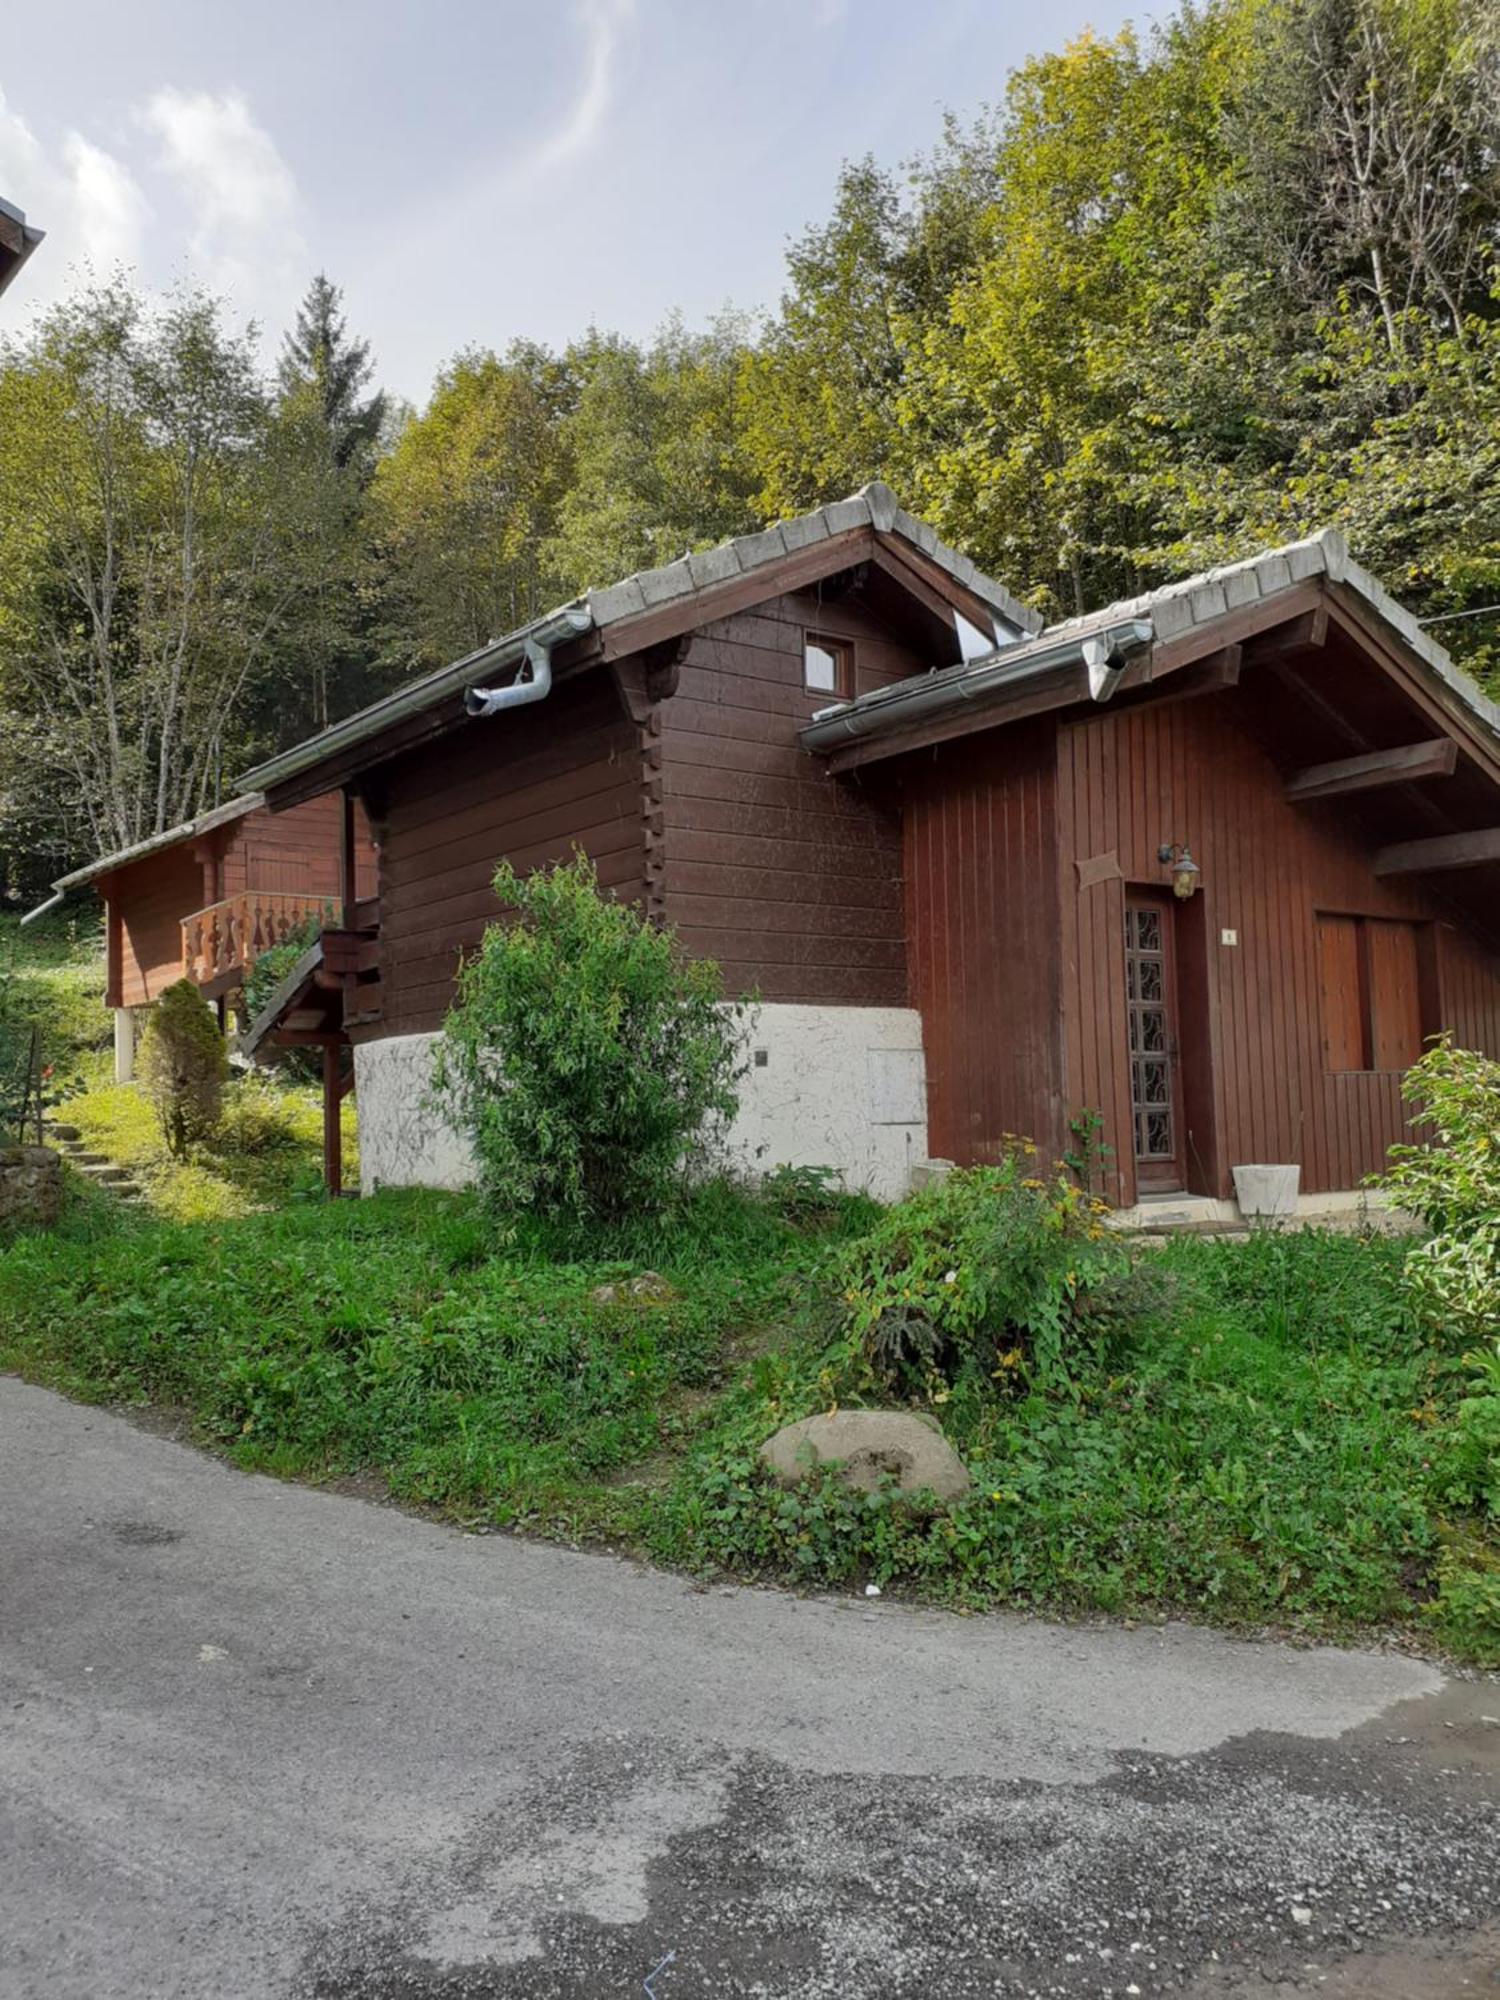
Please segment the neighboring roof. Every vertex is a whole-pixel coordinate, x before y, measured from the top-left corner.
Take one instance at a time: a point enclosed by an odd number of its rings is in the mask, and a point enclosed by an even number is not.
[[[26,223],[24,213],[9,202],[0,197],[0,294],[4,291],[44,236],[44,231]]]
[[[595,590],[415,682],[248,772],[242,782],[265,791],[376,735],[394,723],[462,694],[481,671],[487,675],[522,656],[528,638],[553,643],[594,633],[696,597],[785,560],[824,541],[863,528],[909,543],[991,611],[999,624],[1017,635],[1038,632],[1042,621],[1002,586],[898,505],[889,487],[876,481],[847,498],[800,516]]]
[[[92,862],[53,883],[54,891],[61,893],[90,883],[103,875],[240,819],[264,804],[264,795],[258,792],[247,792],[194,818]]]
[[[1349,589],[1456,698],[1483,732],[1500,740],[1500,709],[1372,575],[1351,559],[1342,534],[1329,529],[1237,563],[1202,573],[1046,628],[1033,638],[995,653],[895,683],[820,712],[800,735],[805,747],[826,752],[855,737],[867,738],[901,730],[946,710],[981,704],[987,695],[1013,692],[1019,682],[1083,658],[1086,641],[1131,648],[1180,641],[1242,609],[1266,601],[1320,576]]]

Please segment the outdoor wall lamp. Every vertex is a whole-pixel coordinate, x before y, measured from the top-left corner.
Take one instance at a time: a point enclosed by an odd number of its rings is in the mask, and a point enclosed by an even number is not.
[[[1159,863],[1171,869],[1173,891],[1176,897],[1183,900],[1190,899],[1199,885],[1201,872],[1186,843],[1162,843],[1158,850]]]

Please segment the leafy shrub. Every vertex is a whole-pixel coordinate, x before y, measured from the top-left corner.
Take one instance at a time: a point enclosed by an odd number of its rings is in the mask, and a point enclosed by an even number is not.
[[[457,997],[438,1046],[435,1085],[453,1096],[472,1135],[483,1188],[493,1205],[572,1217],[614,1220],[637,1210],[660,1211],[704,1152],[708,1121],[733,1115],[740,1034],[735,1011],[721,1006],[718,966],[684,958],[673,934],[600,892],[594,865],[583,854],[523,877],[505,862],[493,882],[508,915],[488,928],[479,950],[460,972]]]
[[[1402,1095],[1436,1135],[1430,1145],[1393,1147],[1383,1183],[1388,1192],[1429,1227],[1429,1238],[1410,1252],[1406,1268],[1412,1295],[1421,1313],[1441,1337],[1455,1343],[1482,1337],[1500,1326],[1500,1062],[1455,1046],[1446,1035],[1405,1076]]]
[[[979,1370],[985,1379],[1006,1380],[1025,1363],[1046,1380],[1065,1375],[1075,1357],[1101,1349],[1123,1314],[1133,1270],[1128,1249],[1102,1222],[1100,1208],[1062,1172],[1047,1178],[1032,1171],[1036,1147],[1019,1140],[1000,1165],[956,1172],[888,1211],[849,1254],[843,1274],[847,1324],[875,1381],[891,1387],[932,1390]]]
[[[155,1109],[169,1150],[176,1157],[183,1158],[191,1144],[208,1136],[218,1124],[228,1069],[227,1051],[212,1011],[193,982],[184,978],[167,987],[152,1008],[138,1054],[137,1073],[142,1090]]]
[[[1438,1592],[1426,1615],[1441,1637],[1451,1646],[1476,1665],[1500,1668],[1500,1553],[1478,1541],[1460,1536],[1453,1538],[1438,1562]]]
[[[764,1174],[760,1184],[760,1194],[778,1216],[798,1227],[815,1227],[840,1213],[850,1203],[842,1170],[818,1165],[795,1166],[788,1163],[777,1166]]]

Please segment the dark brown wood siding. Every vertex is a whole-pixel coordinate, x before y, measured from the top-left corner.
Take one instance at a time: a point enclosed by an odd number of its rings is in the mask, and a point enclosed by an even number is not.
[[[1064,1135],[1059,963],[1055,727],[1049,719],[994,735],[971,738],[909,760],[903,784],[906,893],[913,998],[922,1011],[928,1086],[929,1144],[932,1154],[969,1164],[997,1159],[1009,1134],[1031,1137],[1051,1155],[1060,1150]]]
[[[1424,1011],[1423,1032],[1450,1025],[1465,1043],[1500,1054],[1500,976],[1482,946],[1450,925],[1451,912],[1423,885],[1373,875],[1370,839],[1338,801],[1299,807],[1287,803],[1281,774],[1235,719],[1236,705],[1257,697],[1245,689],[1234,695],[1109,713],[1063,727],[1059,740],[1059,821],[1067,1097],[1070,1110],[1098,1109],[1118,1158],[1112,1197],[1133,1200],[1122,935],[1125,886],[1168,881],[1156,850],[1165,841],[1186,841],[1202,868],[1201,887],[1178,931],[1201,961],[1201,996],[1184,995],[1179,1032],[1185,1060],[1200,1059],[1209,1080],[1188,1138],[1188,1187],[1226,1195],[1236,1163],[1300,1162],[1305,1192],[1352,1188],[1383,1163],[1387,1146],[1406,1135],[1398,1067],[1345,1068],[1358,1041],[1387,1061],[1410,1043],[1413,1004]],[[1358,1016],[1358,939],[1331,918],[1399,920],[1415,930],[1383,932],[1374,952],[1386,993],[1363,1027]],[[1426,1003],[1390,991],[1393,959],[1415,954]],[[1423,955],[1435,970],[1431,982],[1421,976]]]
[[[720,961],[729,993],[757,991],[765,1001],[905,1006],[908,994],[902,912],[900,819],[893,808],[864,787],[834,778],[797,744],[798,731],[831,697],[809,693],[803,685],[803,636],[808,630],[853,641],[857,690],[865,691],[930,664],[866,608],[847,599],[821,601],[812,592],[787,595],[702,628],[690,641],[676,694],[662,705],[662,912],[693,953]]]
[[[591,672],[575,683],[562,683],[547,702],[471,723],[406,756],[377,775],[380,829],[381,1021],[372,1031],[381,1035],[435,1030],[448,1008],[461,955],[473,949],[499,908],[490,883],[502,858],[523,870],[566,858],[577,844],[595,860],[602,884],[623,898],[639,900],[644,888],[642,755],[638,730],[623,717],[607,673]]]
[[[181,921],[205,904],[203,867],[190,842],[145,858],[112,876],[105,893],[111,916],[111,933],[117,919],[120,960],[116,988],[111,967],[111,999],[118,992],[117,1004],[132,1008],[155,1000],[166,986],[183,975]]]
[[[340,892],[342,795],[333,791],[276,814],[260,808],[237,824],[223,854],[220,895],[228,897],[246,890],[334,895]],[[363,896],[375,894],[376,870],[375,855],[363,809],[356,805],[356,854],[358,893]]]

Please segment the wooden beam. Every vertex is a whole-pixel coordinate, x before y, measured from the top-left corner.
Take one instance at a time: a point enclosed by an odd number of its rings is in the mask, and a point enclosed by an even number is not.
[[[1402,842],[1377,850],[1374,863],[1376,875],[1384,876],[1454,870],[1500,861],[1500,826]]]
[[[1255,638],[1251,657],[1254,664],[1274,664],[1306,652],[1318,650],[1326,644],[1329,621],[1327,607],[1320,603],[1279,627]]]
[[[341,1051],[335,1042],[324,1047],[322,1067],[323,1102],[324,1174],[327,1193],[336,1198],[342,1191],[342,1133],[340,1111],[341,1090],[340,1085]]]
[[[1244,649],[1240,643],[1231,643],[1195,663],[1178,668],[1165,679],[1158,677],[1154,667],[1150,678],[1139,690],[1124,682],[1115,700],[1134,694],[1149,696],[1154,706],[1225,691],[1239,685]]]
[[[895,537],[877,533],[877,549],[900,568],[926,583],[930,592],[946,605],[959,612],[977,629],[995,639],[1001,614],[991,605],[963,584],[941,565],[913,545]]]
[[[601,658],[610,662],[772,599],[794,592],[873,555],[874,531],[864,526],[814,542],[793,553],[699,590],[687,593],[605,627],[601,638]]]
[[[1453,738],[1442,737],[1308,766],[1294,774],[1285,787],[1287,799],[1296,802],[1338,797],[1428,778],[1452,776],[1457,766],[1457,744]]]
[[[1439,730],[1450,729],[1463,740],[1466,752],[1495,783],[1500,783],[1500,755],[1491,732],[1487,731],[1467,703],[1427,663],[1415,660],[1400,640],[1376,623],[1367,604],[1344,585],[1337,585],[1331,607],[1335,624],[1341,627],[1383,667],[1392,681],[1421,713],[1424,720]]]
[[[346,783],[341,792],[340,884],[343,923],[347,926],[352,925],[357,897],[357,858],[355,796],[354,788]]]

